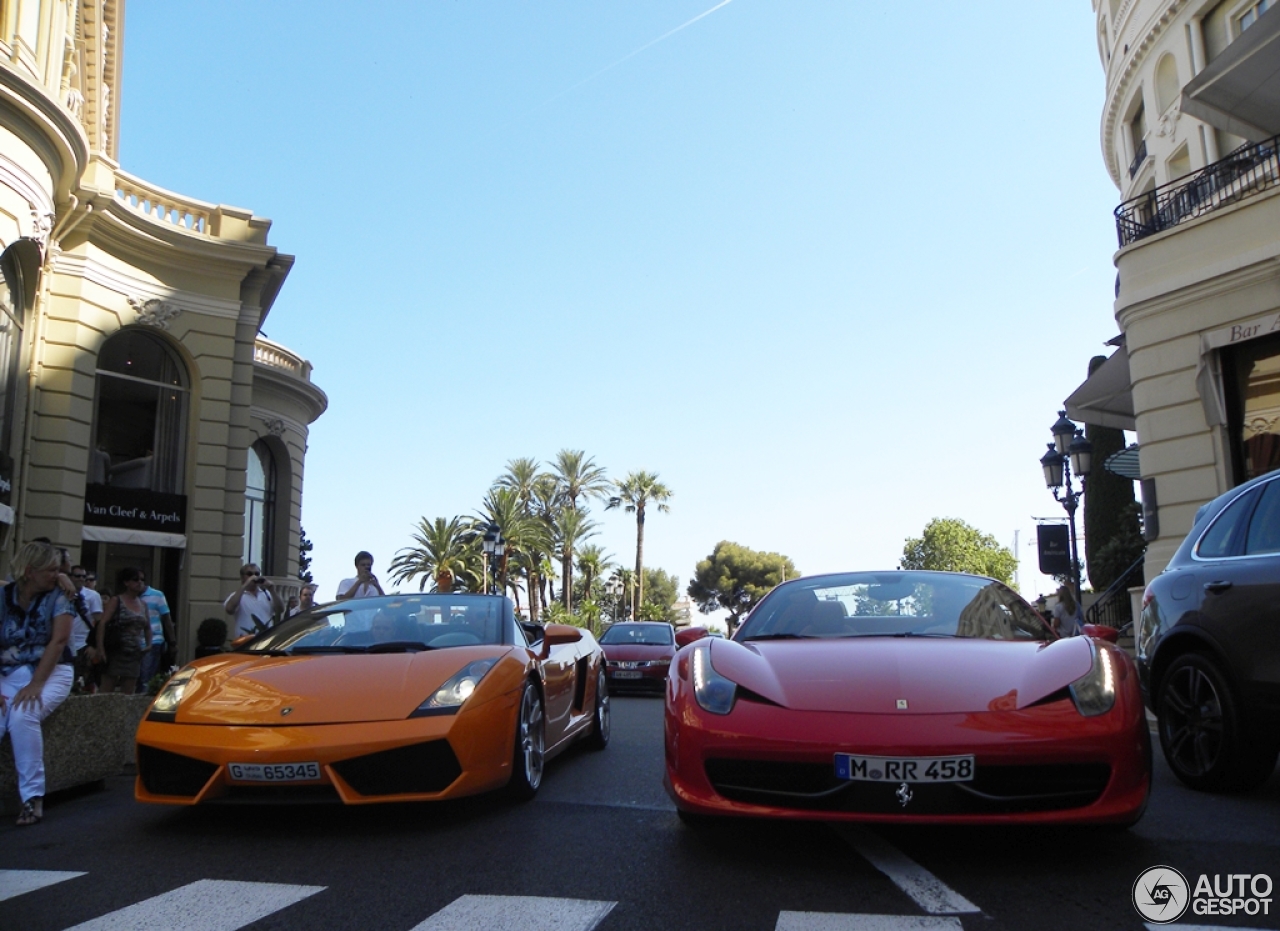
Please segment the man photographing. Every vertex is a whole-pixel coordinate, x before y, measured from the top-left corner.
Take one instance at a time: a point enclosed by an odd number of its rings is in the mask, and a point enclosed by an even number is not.
[[[354,561],[357,572],[357,577],[342,580],[338,587],[336,597],[339,600],[379,596],[385,594],[377,578],[372,572],[373,556],[365,550],[356,554]]]
[[[232,639],[248,634],[253,634],[270,627],[275,613],[270,581],[262,576],[260,569],[256,564],[249,563],[242,566],[240,573],[241,585],[224,602],[224,611],[234,617],[231,634]]]

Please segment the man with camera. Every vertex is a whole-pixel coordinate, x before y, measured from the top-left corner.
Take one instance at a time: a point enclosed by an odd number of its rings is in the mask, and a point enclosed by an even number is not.
[[[270,581],[264,578],[258,566],[251,563],[243,566],[240,571],[241,585],[224,601],[224,611],[234,617],[230,635],[232,639],[265,630],[271,626],[275,613]]]

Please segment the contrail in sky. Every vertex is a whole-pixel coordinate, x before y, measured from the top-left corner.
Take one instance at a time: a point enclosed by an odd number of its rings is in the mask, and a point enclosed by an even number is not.
[[[533,109],[538,109],[586,84],[660,42],[681,31],[732,2],[732,0],[723,0],[719,3],[660,36],[643,45],[573,85],[547,99]]]

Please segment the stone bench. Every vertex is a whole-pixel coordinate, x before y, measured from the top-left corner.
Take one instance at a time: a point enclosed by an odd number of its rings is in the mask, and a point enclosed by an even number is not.
[[[137,727],[151,700],[150,696],[114,694],[72,694],[43,723],[46,778],[46,795],[98,782],[122,772],[134,759],[134,741]],[[19,805],[17,778],[8,735],[0,743],[0,812],[15,813]]]

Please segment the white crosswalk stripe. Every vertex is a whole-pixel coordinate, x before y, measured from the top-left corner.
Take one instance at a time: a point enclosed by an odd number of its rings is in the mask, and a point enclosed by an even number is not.
[[[779,915],[774,931],[962,931],[963,927],[959,919],[954,917],[802,912],[783,911]]]
[[[859,825],[845,824],[834,828],[862,856],[891,880],[926,912],[932,915],[979,913],[982,910],[871,831]]]
[[[563,898],[516,896],[467,895],[459,898],[415,927],[412,931],[486,931],[497,928],[518,928],[522,931],[592,931],[618,903],[612,902]]]
[[[84,872],[64,871],[0,870],[0,901],[84,875]]]
[[[186,931],[234,931],[323,891],[328,887],[214,880],[200,880],[76,925],[66,931],[163,931],[178,927]],[[463,895],[415,926],[411,931],[488,931],[495,928],[518,928],[522,931],[593,931],[615,908],[618,902],[568,898],[521,896]],[[780,911],[774,931],[964,931],[955,914],[905,915]],[[918,902],[927,901],[936,908],[944,905],[956,911],[977,911],[957,906],[969,903],[880,840],[875,863],[893,879]],[[82,872],[0,870],[0,901],[88,874]]]
[[[326,887],[212,880],[201,880],[77,925],[67,931],[166,931],[177,927],[189,931],[233,931],[322,891]]]

